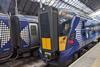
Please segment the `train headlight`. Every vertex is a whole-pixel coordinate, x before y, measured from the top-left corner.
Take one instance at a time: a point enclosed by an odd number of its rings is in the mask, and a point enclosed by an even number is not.
[[[49,59],[51,58],[51,53],[47,52],[45,52],[45,57]]]

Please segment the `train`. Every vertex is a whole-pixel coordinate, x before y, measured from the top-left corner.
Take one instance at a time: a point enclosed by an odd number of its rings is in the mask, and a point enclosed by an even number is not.
[[[97,27],[95,23],[96,21],[90,18],[91,19],[82,17],[76,15],[72,16],[66,15],[68,14],[64,15],[67,17],[61,16],[60,17],[59,12],[56,8],[50,7],[44,7],[39,10],[39,24],[40,36],[40,40],[41,50],[42,58],[46,63],[54,65],[59,65],[57,66],[62,67],[68,65],[70,62],[71,64],[71,59],[76,58],[74,57],[78,57],[79,54],[83,52],[81,51],[88,46],[91,42],[96,42],[96,39],[100,38],[100,36],[97,36],[97,34],[100,35],[100,31],[99,29],[100,27],[97,23],[98,27],[98,29],[97,31],[95,27]]]
[[[61,66],[69,64],[70,60],[76,57],[75,56],[82,51],[84,47],[88,46],[91,42],[95,42],[100,41],[100,32],[99,27],[100,29],[100,24],[99,22],[92,19],[89,19],[78,16],[67,16],[59,15],[59,13],[57,9],[52,7],[46,7],[44,8],[39,10],[38,18],[37,16],[19,15],[14,15],[10,16],[7,14],[0,13],[0,63],[11,60],[21,57],[26,57],[32,55],[32,56],[34,55],[39,57],[47,63],[52,64],[60,64]],[[97,22],[99,23],[94,23]]]
[[[35,53],[38,53],[37,50],[38,49],[40,45],[39,44],[38,28],[38,17],[34,16],[16,15],[10,16],[6,14],[1,13],[0,16],[0,63],[4,62],[10,59],[15,59],[21,57],[21,56],[26,57],[34,54],[34,51],[36,56],[37,54]]]

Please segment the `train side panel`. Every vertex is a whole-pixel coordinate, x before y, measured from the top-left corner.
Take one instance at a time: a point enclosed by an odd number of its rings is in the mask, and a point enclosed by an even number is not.
[[[2,62],[2,61],[7,59],[11,57],[12,56],[13,48],[11,41],[11,27],[9,17],[8,15],[0,15],[0,62]]]
[[[32,52],[33,51],[35,50],[33,49],[38,49],[39,48],[39,44],[38,29],[38,19],[37,21],[38,18],[34,16],[26,16],[22,15],[18,15],[16,16],[12,16],[13,18],[12,19],[13,21],[11,22],[16,24],[14,28],[16,28],[15,33],[17,36],[13,35],[15,36],[14,39],[16,40],[13,40],[17,42],[13,44],[15,45],[15,46],[18,53],[18,54],[22,54],[21,55],[25,53],[28,54]]]

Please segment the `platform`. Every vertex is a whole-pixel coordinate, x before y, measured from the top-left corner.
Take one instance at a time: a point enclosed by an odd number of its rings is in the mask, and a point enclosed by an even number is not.
[[[46,64],[40,59],[32,57],[28,57],[26,58],[20,58],[13,61],[5,62],[7,63],[0,64],[0,67],[46,67]]]
[[[87,52],[77,60],[70,65],[69,67],[100,67],[100,43],[97,44]]]

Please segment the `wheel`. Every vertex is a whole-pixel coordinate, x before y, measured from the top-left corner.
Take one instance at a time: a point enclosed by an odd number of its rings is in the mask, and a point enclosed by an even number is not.
[[[79,58],[79,54],[77,53],[76,52],[73,56],[73,61],[77,60]]]

